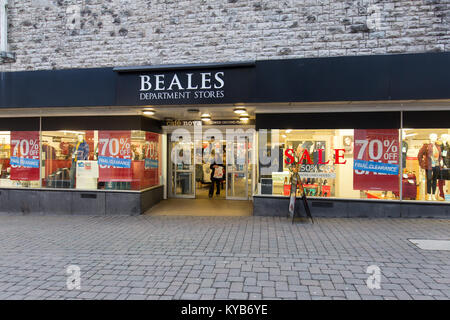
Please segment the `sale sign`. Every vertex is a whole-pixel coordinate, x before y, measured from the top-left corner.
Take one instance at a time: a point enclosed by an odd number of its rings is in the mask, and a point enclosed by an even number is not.
[[[147,132],[146,133],[146,138],[144,151],[145,159],[145,169],[157,169],[158,167],[158,157],[159,159],[158,151],[159,135],[155,133]]]
[[[39,170],[40,166],[40,157],[39,153],[40,148],[39,135],[39,131],[11,131],[11,153],[10,162],[11,166],[10,179],[14,180],[31,181],[40,179],[40,174]]]
[[[356,190],[377,190],[398,192],[399,188],[399,134],[397,129],[359,129],[355,131],[354,163],[353,166],[353,188]]]
[[[145,159],[144,162],[144,173],[143,186],[148,187],[156,185],[159,183],[159,135],[155,133],[146,132],[146,138],[144,150]]]
[[[123,182],[132,180],[131,157],[131,131],[99,131],[98,159],[99,171],[99,181],[110,182]]]

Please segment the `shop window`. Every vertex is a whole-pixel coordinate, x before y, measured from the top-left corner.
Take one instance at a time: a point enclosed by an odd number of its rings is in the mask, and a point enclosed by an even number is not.
[[[160,184],[160,135],[155,133],[129,130],[93,130],[79,131],[64,130],[60,131],[42,131],[42,186],[50,188],[91,189],[120,190],[140,190]]]
[[[399,198],[400,173],[399,148],[399,129],[351,129],[337,130],[262,130],[258,131],[259,151],[259,174],[258,193],[270,195],[288,196],[290,192],[290,180],[294,167],[298,168],[301,181],[308,197],[397,200]]]
[[[402,186],[403,200],[437,201],[444,202],[450,202],[450,129],[403,129],[402,135],[403,137],[402,145],[403,163]]]

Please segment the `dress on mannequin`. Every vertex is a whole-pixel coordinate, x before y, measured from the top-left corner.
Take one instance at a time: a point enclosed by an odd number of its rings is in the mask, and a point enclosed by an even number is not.
[[[442,141],[436,141],[436,145],[440,148],[439,153],[439,157],[437,161],[439,162],[438,182],[438,187],[439,195],[438,200],[445,200],[445,195],[444,190],[445,180],[442,179],[442,173],[443,171],[441,167],[441,164],[443,164],[442,151]]]
[[[88,143],[84,140],[84,137],[80,135],[79,137],[78,135],[78,141],[72,155],[72,164],[70,170],[70,188],[74,188],[75,186],[75,181],[76,171],[77,161],[80,160],[88,160],[89,154],[89,147]]]
[[[426,171],[427,187],[428,200],[436,200],[435,196],[437,185],[437,180],[439,176],[440,172],[441,148],[436,144],[436,140],[432,136],[431,142],[423,145],[419,151],[418,155],[418,159],[420,167]]]
[[[450,139],[450,135],[444,133],[441,137],[441,149],[442,165],[438,182],[440,200],[445,200],[445,195],[444,188],[446,181],[446,180],[450,180],[450,145],[449,143]]]

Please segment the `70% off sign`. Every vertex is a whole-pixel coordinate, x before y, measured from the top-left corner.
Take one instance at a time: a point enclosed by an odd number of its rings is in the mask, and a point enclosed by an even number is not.
[[[109,161],[110,165],[100,164],[100,168],[121,167],[125,167],[122,165],[115,165],[117,161],[115,161],[110,158],[121,159],[131,159],[131,146],[129,138],[122,137],[118,138],[114,138],[110,137],[111,138],[99,138],[100,146],[100,157],[107,158],[101,162]]]

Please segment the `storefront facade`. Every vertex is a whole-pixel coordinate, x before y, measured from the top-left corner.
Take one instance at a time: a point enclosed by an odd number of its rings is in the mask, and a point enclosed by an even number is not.
[[[232,201],[253,200],[253,215],[272,215],[287,216],[292,168],[297,165],[314,216],[381,217],[448,217],[450,213],[450,89],[450,53],[420,53],[410,54],[230,62],[213,64],[172,65],[40,71],[0,72],[0,200],[2,212],[24,214],[141,214],[164,198],[192,198],[207,197],[210,183],[208,167],[213,158],[223,159],[223,198]],[[238,109],[248,113],[247,117],[237,114]]]

